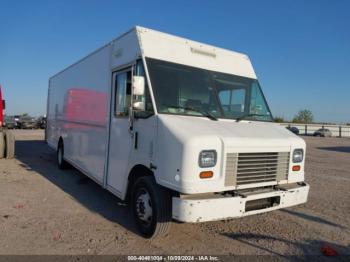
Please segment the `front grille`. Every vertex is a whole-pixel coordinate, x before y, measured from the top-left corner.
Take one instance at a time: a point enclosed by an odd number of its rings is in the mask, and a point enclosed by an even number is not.
[[[226,159],[226,170],[225,185],[230,186],[235,185],[240,186],[259,183],[271,182],[283,180],[287,179],[288,175],[289,163],[289,152],[264,152],[262,153],[228,153]]]

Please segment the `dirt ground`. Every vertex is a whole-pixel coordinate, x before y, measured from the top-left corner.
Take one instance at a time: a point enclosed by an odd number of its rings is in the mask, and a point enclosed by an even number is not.
[[[321,255],[320,248],[326,244],[334,248],[341,254],[350,255],[350,139],[305,137],[307,144],[306,171],[307,182],[312,186],[308,203],[300,206],[235,220],[195,224],[186,224],[174,223],[170,235],[165,239],[150,241],[138,236],[127,208],[121,204],[117,198],[75,170],[61,171],[56,167],[55,154],[43,141],[43,131],[34,131],[16,131],[16,159],[0,161],[0,254],[161,254],[254,255],[258,254],[283,256],[290,255]]]

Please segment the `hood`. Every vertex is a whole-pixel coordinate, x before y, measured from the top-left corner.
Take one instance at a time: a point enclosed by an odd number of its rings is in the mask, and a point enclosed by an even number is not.
[[[244,120],[237,122],[234,120],[220,119],[216,122],[205,117],[172,115],[160,114],[158,116],[162,126],[167,128],[179,140],[185,141],[193,137],[215,137],[220,139],[226,147],[255,147],[290,147],[298,147],[305,148],[305,141],[285,128],[276,123],[268,122],[250,121]]]

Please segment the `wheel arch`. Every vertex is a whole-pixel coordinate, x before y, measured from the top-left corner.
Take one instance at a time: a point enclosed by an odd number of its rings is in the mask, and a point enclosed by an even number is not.
[[[146,166],[141,164],[136,164],[138,165],[133,166],[130,171],[128,176],[127,183],[127,189],[125,197],[125,201],[129,202],[131,190],[133,184],[135,183],[138,178],[145,176],[153,176],[154,178],[154,174],[153,172],[150,168]]]

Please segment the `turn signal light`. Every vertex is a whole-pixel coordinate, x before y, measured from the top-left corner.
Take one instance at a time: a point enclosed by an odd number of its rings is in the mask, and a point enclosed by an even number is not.
[[[211,171],[204,171],[202,172],[201,172],[199,176],[200,176],[201,179],[204,179],[213,177],[213,172]]]
[[[292,170],[295,171],[300,171],[301,168],[300,165],[296,165],[292,167]]]

